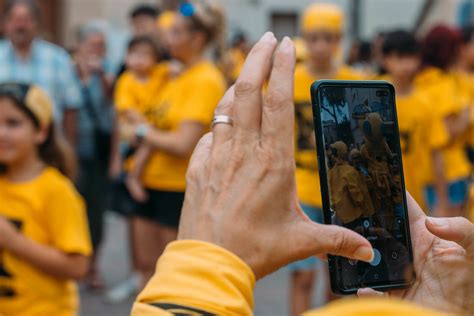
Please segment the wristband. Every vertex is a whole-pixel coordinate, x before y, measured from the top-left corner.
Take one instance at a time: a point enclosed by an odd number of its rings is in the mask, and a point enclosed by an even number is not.
[[[139,125],[138,125],[135,132],[135,136],[136,136],[138,140],[142,141],[147,135],[149,133],[150,127],[146,124],[141,124]]]

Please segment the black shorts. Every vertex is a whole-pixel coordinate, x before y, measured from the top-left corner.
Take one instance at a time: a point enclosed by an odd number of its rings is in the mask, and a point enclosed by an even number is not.
[[[133,215],[149,219],[170,227],[178,228],[181,214],[181,210],[183,205],[185,192],[158,191],[158,190],[146,189],[149,197],[148,202],[138,204],[136,210]]]

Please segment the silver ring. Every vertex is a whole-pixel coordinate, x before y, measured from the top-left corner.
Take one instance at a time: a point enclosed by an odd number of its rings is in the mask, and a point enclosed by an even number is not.
[[[220,124],[226,124],[232,126],[233,126],[233,120],[230,116],[224,115],[216,115],[213,119],[211,125],[211,129],[213,129],[215,125]]]

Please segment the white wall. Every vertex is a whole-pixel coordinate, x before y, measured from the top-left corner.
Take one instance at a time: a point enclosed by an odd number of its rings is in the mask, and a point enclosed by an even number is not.
[[[128,12],[135,4],[143,2],[155,3],[159,0],[65,0],[65,7],[63,37],[67,45],[73,44],[74,29],[90,20],[102,19],[110,23],[114,39],[113,43],[122,41],[128,27]],[[230,36],[237,29],[241,29],[247,33],[251,40],[256,40],[271,27],[271,12],[292,12],[301,15],[305,7],[314,2],[326,2],[322,0],[221,0],[227,13]],[[365,38],[370,38],[379,30],[384,30],[396,27],[411,28],[415,21],[425,0],[361,0],[361,35]],[[461,0],[439,0],[427,22],[425,28],[441,21],[453,22],[456,14],[456,6]],[[330,0],[329,2],[339,4],[345,10],[347,15],[352,0]],[[350,26],[350,21],[346,19],[346,28]]]

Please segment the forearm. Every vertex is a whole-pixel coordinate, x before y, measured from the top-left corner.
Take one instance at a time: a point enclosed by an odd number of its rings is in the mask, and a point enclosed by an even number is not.
[[[168,154],[183,158],[186,158],[190,156],[197,142],[201,135],[196,135],[199,137],[184,137],[178,132],[166,132],[154,129],[153,128],[146,136],[143,141],[151,148],[160,151],[168,153]]]
[[[113,95],[113,79],[111,76],[107,76],[103,70],[100,74],[101,83],[104,94],[108,99],[112,99]]]
[[[145,144],[139,146],[133,157],[133,166],[129,173],[129,176],[132,177],[136,178],[140,178],[152,151],[150,146]]]
[[[460,115],[456,116],[452,116],[445,119],[445,125],[450,137],[452,140],[456,139],[464,134],[470,126],[471,124],[471,116],[469,111],[465,110]]]
[[[62,279],[81,279],[86,275],[89,263],[89,258],[83,255],[75,254],[68,254],[58,249],[38,243],[18,233],[16,238],[12,242],[7,245],[7,249],[15,255],[34,266],[40,270],[54,277]]]
[[[64,134],[71,147],[74,149],[76,148],[77,138],[77,110],[75,109],[68,109],[64,111],[63,124]]]
[[[443,158],[440,150],[433,150],[432,154],[434,182],[435,191],[438,199],[438,203],[437,208],[448,208],[447,182],[445,176],[445,171]]]

